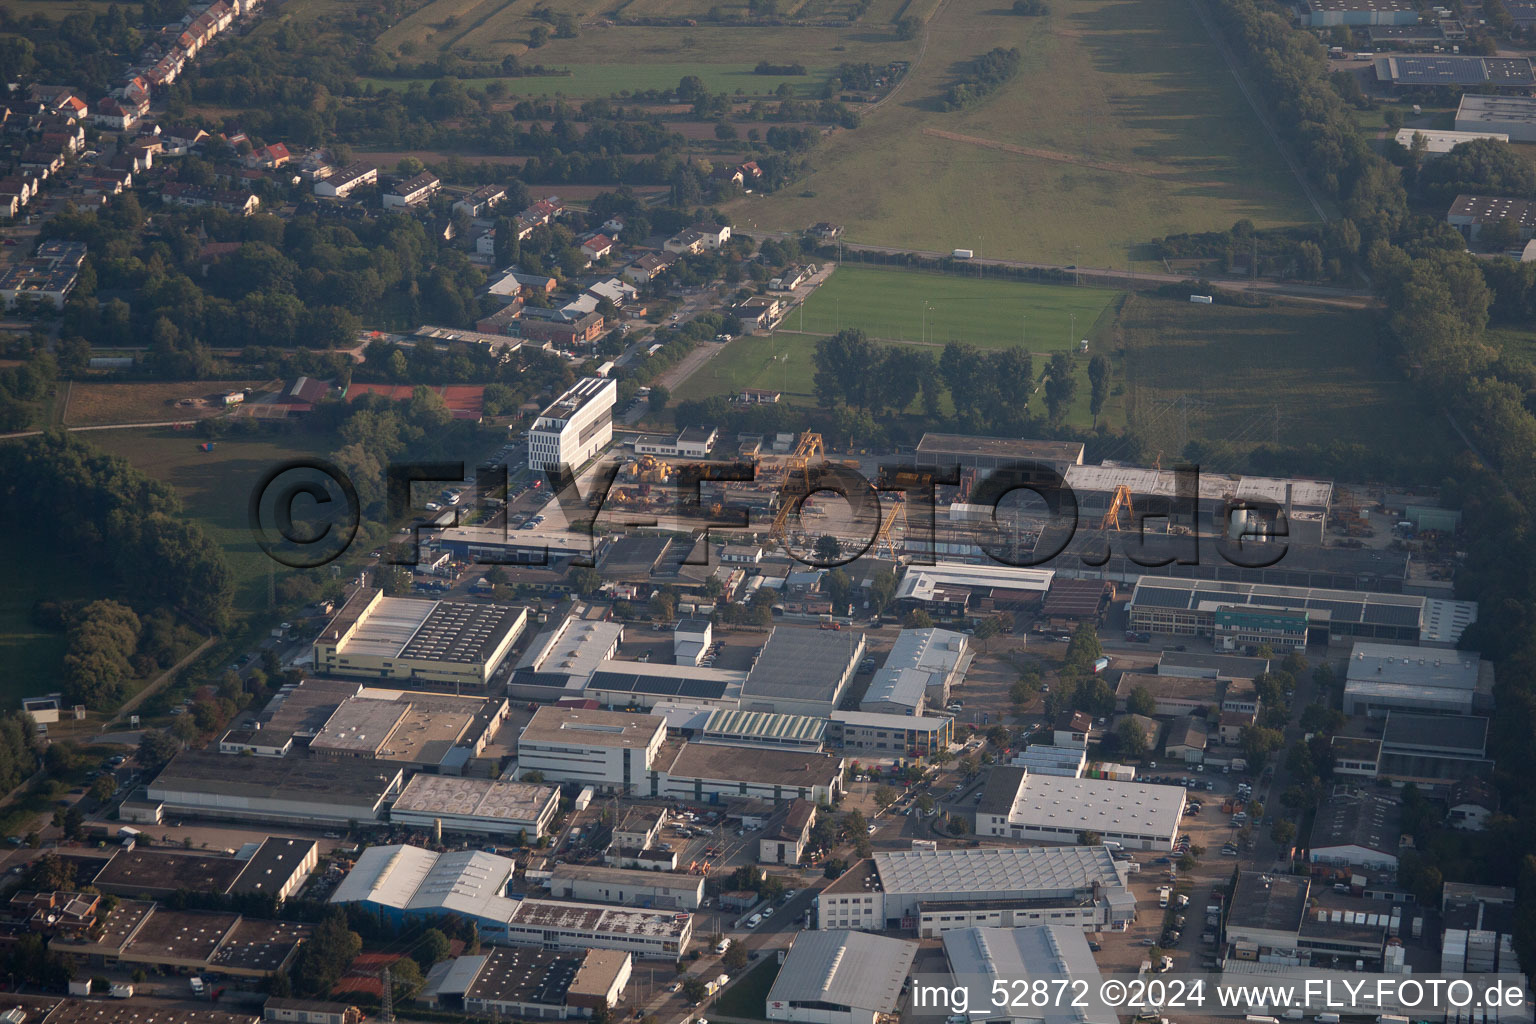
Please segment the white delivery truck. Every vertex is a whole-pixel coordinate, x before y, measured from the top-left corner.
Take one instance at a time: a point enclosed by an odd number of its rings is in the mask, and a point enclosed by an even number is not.
[[[970,259],[974,257],[974,252],[970,249],[954,249],[952,252],[952,258],[957,259]]]

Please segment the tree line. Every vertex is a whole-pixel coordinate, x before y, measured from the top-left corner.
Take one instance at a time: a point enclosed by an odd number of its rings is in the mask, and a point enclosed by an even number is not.
[[[947,111],[961,110],[979,103],[993,93],[1017,74],[1021,61],[1021,53],[1017,47],[1004,49],[997,47],[974,59],[969,65],[960,80],[950,85],[941,98],[940,109]]]

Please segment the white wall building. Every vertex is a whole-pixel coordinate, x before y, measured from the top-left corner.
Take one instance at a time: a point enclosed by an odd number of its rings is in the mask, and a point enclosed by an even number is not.
[[[1103,779],[1057,777],[1028,773],[1023,768],[1004,767],[993,769],[976,812],[977,835],[1060,843],[1077,843],[1088,832],[1132,850],[1172,850],[1177,834],[1187,795],[1183,787],[1121,782]]]
[[[615,380],[595,377],[580,380],[541,413],[528,433],[529,467],[537,473],[564,464],[576,471],[612,441],[612,414],[618,392]]]
[[[649,790],[649,774],[666,737],[666,720],[656,716],[571,708],[540,707],[522,732],[517,749],[519,772],[539,771],[549,781],[583,783],[601,791],[633,792],[642,786]]]
[[[697,910],[704,899],[705,880],[702,876],[586,865],[560,864],[553,869],[548,885],[553,897],[595,902],[653,906],[657,908]]]
[[[526,840],[533,841],[544,835],[558,808],[559,792],[556,786],[469,777],[418,774],[411,779],[391,809],[390,821],[420,828],[433,829],[440,825],[444,831],[513,837],[522,834]]]

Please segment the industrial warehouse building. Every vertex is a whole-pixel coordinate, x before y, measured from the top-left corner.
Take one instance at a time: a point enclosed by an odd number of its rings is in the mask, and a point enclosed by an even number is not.
[[[1145,577],[1137,581],[1127,610],[1131,630],[1186,636],[1216,636],[1218,610],[1250,609],[1254,612],[1305,612],[1308,643],[1325,643],[1336,637],[1350,636],[1405,644],[1454,646],[1466,626],[1477,617],[1475,602],[1444,601],[1415,595],[1385,594]],[[1290,617],[1279,617],[1273,630],[1260,627],[1257,617],[1245,624],[1251,635],[1271,644],[1289,645],[1294,625]]]
[[[535,637],[519,660],[511,676],[508,692],[514,698],[548,700],[579,693],[602,662],[615,657],[624,635],[623,625],[617,622],[588,620],[572,613]]]
[[[1351,650],[1346,677],[1343,706],[1346,714],[1382,717],[1393,711],[1463,716],[1493,708],[1494,665],[1481,659],[1476,652],[1425,649],[1417,647],[1357,642]]]
[[[390,822],[421,828],[513,838],[520,836],[529,842],[543,837],[559,806],[559,789],[554,786],[511,781],[418,774],[411,779],[390,810]]]
[[[804,1024],[872,1024],[895,1016],[900,1009],[901,997],[919,946],[914,942],[846,930],[800,931],[794,938],[767,996],[766,1019]]]
[[[335,904],[359,904],[391,921],[452,916],[475,922],[483,939],[509,945],[528,945],[551,949],[615,948],[635,955],[675,959],[685,951],[692,935],[692,915],[683,912],[612,907],[527,898],[511,899],[505,893],[516,866],[513,860],[475,850],[442,853],[396,844],[366,849],[329,899]]]
[[[468,685],[483,688],[525,626],[527,610],[519,607],[387,597],[375,588],[356,588],[315,641],[313,659],[315,670],[329,674],[401,681],[417,685],[426,682]]]
[[[1479,95],[1468,92],[1462,95],[1455,120],[1456,130],[1460,132],[1487,133],[1503,133],[1514,142],[1536,142],[1536,98],[1528,96]]]
[[[836,709],[855,673],[866,646],[866,636],[859,631],[810,629],[779,626],[773,629],[767,641],[757,655],[741,689],[742,710],[767,711],[823,718]]]
[[[641,662],[614,659],[601,662],[588,679],[581,694],[609,707],[643,709],[675,702],[733,710],[739,705],[741,691],[748,673],[710,667],[660,662]]]
[[[481,755],[511,714],[505,697],[467,697],[448,694],[366,688],[341,702],[307,744],[311,755],[333,759],[359,759],[391,762],[412,769],[459,775],[471,759]]]
[[[462,956],[429,975],[423,997],[435,1007],[495,1020],[578,1020],[590,1018],[599,1007],[616,1007],[632,974],[632,958],[625,952],[591,949],[580,952],[560,952],[510,947],[493,947],[482,954]]]
[[[587,865],[557,864],[552,870],[548,885],[552,897],[593,902],[612,903],[669,909],[697,910],[703,901],[705,888],[704,876]]]
[[[923,609],[933,614],[958,617],[985,604],[989,606],[1031,607],[1042,599],[1051,585],[1054,575],[1052,570],[1013,567],[994,563],[974,565],[955,562],[940,562],[934,565],[910,567],[901,577],[895,597],[897,606],[903,610]]]
[[[1312,828],[1308,858],[1311,863],[1396,872],[1402,835],[1402,808],[1396,794],[1385,796],[1340,785],[1319,807]]]
[[[652,779],[650,796],[704,802],[714,802],[741,797],[775,801],[806,800],[831,803],[841,794],[845,761],[841,756],[812,751],[738,747],[707,743],[684,743],[670,763],[660,769]]]
[[[1062,843],[1078,843],[1090,832],[1129,849],[1169,851],[1174,845],[1187,796],[1184,787],[1031,774],[1022,768],[1004,766],[993,769],[976,810],[977,835]]]
[[[1120,868],[1105,846],[985,848],[877,852],[872,859],[860,861],[832,883],[816,899],[818,929],[915,930],[921,937],[934,937],[957,927],[1018,927],[1051,923],[1088,931],[1123,927],[1135,918],[1135,899]]]
[[[1374,59],[1375,74],[1379,82],[1399,87],[1463,87],[1486,86],[1497,88],[1528,89],[1536,84],[1530,60],[1525,57],[1497,57],[1446,55],[1382,56]],[[1372,2],[1372,0],[1345,0],[1345,2]]]
[[[710,712],[698,730],[698,739],[703,742],[718,742],[741,746],[759,746],[811,750],[821,750],[828,727],[827,720],[805,716],[731,710],[715,710]]]
[[[574,473],[612,441],[612,413],[617,397],[617,382],[607,378],[583,378],[542,411],[528,432],[528,456],[530,469],[538,474],[565,464]]]
[[[666,737],[666,720],[655,716],[574,708],[540,707],[520,735],[517,748],[519,772],[538,771],[549,781],[572,782],[593,786],[599,790],[632,793],[649,788],[649,774]]]
[[[860,711],[901,715],[921,715],[926,707],[944,708],[949,701],[951,689],[962,682],[974,656],[969,650],[965,635],[951,630],[928,628],[903,630],[898,636],[882,668],[876,672],[860,705]]]
[[[1315,28],[1342,26],[1356,27],[1417,24],[1420,16],[1413,0],[1304,0],[1302,25]]]
[[[916,466],[941,470],[955,467],[988,471],[1001,467],[1009,467],[1024,463],[1035,463],[1048,466],[1058,475],[1064,475],[1069,466],[1082,465],[1085,446],[1080,442],[1031,440],[931,433],[924,433],[916,449]]]
[[[946,715],[922,715],[914,716],[865,712],[833,711],[829,717],[826,733],[827,743],[846,751],[854,751],[919,758],[928,758],[948,749],[955,741],[954,717]]]
[[[401,767],[369,761],[242,757],[189,749],[178,754],[147,788],[148,802],[159,807],[156,822],[168,813],[223,819],[309,825],[353,825],[382,819],[387,800],[401,789],[403,773]]]
[[[1097,992],[1101,978],[1086,936],[1081,930],[1056,924],[1013,928],[979,927],[949,930],[943,934],[944,953],[955,983],[969,985],[974,992],[993,993],[1001,984],[1008,993],[1024,992],[1037,978],[1052,986],[1067,978],[1071,991]],[[1021,1017],[1044,1024],[1117,1024],[1119,1018],[1108,1008],[1069,1006],[1065,1000],[1058,1005],[1000,1010],[1002,1016]]]

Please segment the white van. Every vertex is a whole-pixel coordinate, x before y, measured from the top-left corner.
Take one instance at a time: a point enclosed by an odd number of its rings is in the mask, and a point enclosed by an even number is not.
[[[1302,1009],[1296,1008],[1287,1009],[1282,1015],[1283,1020],[1293,1021],[1304,1019],[1304,1013]]]
[[[746,925],[749,929],[754,928],[760,924],[763,918],[761,914],[754,913],[747,921]]]
[[[1335,1013],[1319,1013],[1313,1019],[1320,1024],[1340,1024],[1340,1015]]]

